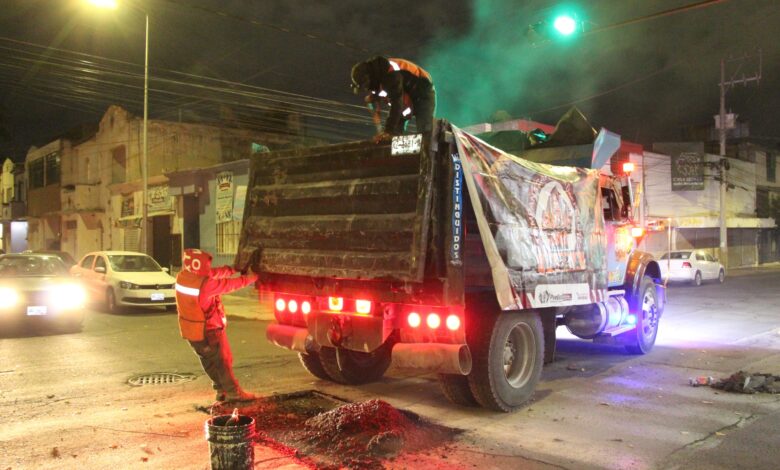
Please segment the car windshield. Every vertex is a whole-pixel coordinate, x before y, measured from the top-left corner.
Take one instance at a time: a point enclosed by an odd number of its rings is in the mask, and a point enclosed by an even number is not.
[[[674,260],[689,259],[691,252],[689,251],[685,251],[681,252],[674,252],[665,254],[660,258],[663,260],[671,259]]]
[[[19,255],[15,256],[3,256],[0,260],[0,277],[34,277],[57,276],[63,276],[68,274],[66,266],[56,257],[52,256],[30,256]]]
[[[162,270],[160,266],[150,257],[145,255],[109,255],[108,258],[113,271],[122,272],[157,272]]]

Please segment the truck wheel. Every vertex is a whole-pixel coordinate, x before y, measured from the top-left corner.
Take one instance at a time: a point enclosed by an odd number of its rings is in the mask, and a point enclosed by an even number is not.
[[[381,378],[389,367],[391,363],[390,348],[387,343],[371,353],[354,351],[342,348],[322,347],[319,353],[321,364],[326,374],[335,382],[344,384],[355,385],[372,382]]]
[[[498,411],[509,412],[522,406],[530,399],[541,376],[544,352],[543,328],[538,314],[534,312],[513,312],[485,316],[477,326],[474,348],[475,355],[473,369],[468,378],[471,390],[476,400],[481,406]]]
[[[327,380],[331,380],[331,378],[324,369],[321,362],[320,355],[316,352],[312,352],[308,353],[299,353],[298,355],[301,363],[306,370],[312,375],[320,379]]]
[[[456,374],[439,374],[438,377],[441,390],[447,399],[452,403],[456,405],[473,407],[478,405],[471,390],[467,376]]]
[[[637,297],[634,301],[632,306],[631,311],[636,317],[636,327],[634,331],[626,334],[630,336],[629,343],[625,345],[626,350],[632,354],[645,354],[651,351],[656,340],[659,322],[662,311],[657,296],[656,287],[654,282],[650,277],[644,276],[641,282]]]

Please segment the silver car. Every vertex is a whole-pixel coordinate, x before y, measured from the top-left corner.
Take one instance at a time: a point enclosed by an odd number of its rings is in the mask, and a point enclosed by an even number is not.
[[[103,305],[106,311],[117,314],[123,307],[147,307],[162,306],[174,311],[176,305],[174,290],[175,279],[151,257],[143,253],[124,251],[100,251],[87,254],[75,265],[71,268],[71,273],[82,280],[92,301]]]
[[[80,331],[83,321],[83,309],[86,299],[86,293],[83,287],[69,275],[66,267],[57,256],[52,255],[23,253],[0,256],[0,323],[16,326],[57,326],[73,331]]]

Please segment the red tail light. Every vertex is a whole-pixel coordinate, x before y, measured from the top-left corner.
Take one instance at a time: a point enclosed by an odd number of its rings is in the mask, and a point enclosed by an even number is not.
[[[371,311],[371,301],[367,300],[356,300],[355,303],[355,308],[357,313],[360,314],[369,314]]]
[[[429,328],[434,329],[438,329],[441,324],[441,319],[439,315],[435,313],[429,313],[427,317],[426,322]]]
[[[446,321],[446,325],[449,330],[454,331],[458,330],[460,327],[461,323],[460,318],[456,315],[452,314],[447,317]]]
[[[341,297],[329,297],[328,300],[329,309],[333,311],[340,311],[343,309],[344,305],[344,299]]]
[[[682,265],[683,268],[692,268],[692,267],[691,263],[686,261],[687,262],[683,262]]]
[[[278,298],[275,303],[276,310],[280,312],[281,312],[285,311],[286,307],[286,303],[283,298]]]
[[[296,300],[290,300],[287,305],[288,310],[292,313],[296,313],[298,309],[298,304]]]
[[[305,315],[309,314],[311,311],[311,303],[308,301],[303,301],[301,305],[301,312]]]
[[[410,327],[415,328],[419,327],[421,323],[421,318],[419,314],[415,312],[410,312],[407,318],[407,321]]]

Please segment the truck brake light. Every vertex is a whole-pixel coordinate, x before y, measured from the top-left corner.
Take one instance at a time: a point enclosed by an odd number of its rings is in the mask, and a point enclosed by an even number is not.
[[[460,327],[461,323],[460,318],[456,315],[452,314],[447,317],[446,321],[446,325],[449,330],[453,331],[457,331]]]
[[[421,323],[421,318],[419,314],[415,312],[411,312],[407,317],[407,321],[410,327],[415,328],[419,327]]]
[[[371,311],[371,301],[367,300],[361,300],[359,299],[355,301],[355,309],[358,314],[369,314]]]
[[[298,304],[296,300],[290,300],[287,305],[288,309],[291,313],[296,313],[298,309]]]
[[[437,329],[441,324],[441,319],[439,315],[435,313],[429,313],[426,320],[427,326],[432,329]]]
[[[275,303],[276,310],[280,312],[284,312],[286,308],[286,303],[283,298],[278,298]]]
[[[311,311],[311,303],[308,301],[303,301],[301,304],[301,312],[305,315],[309,314]]]
[[[344,303],[344,299],[341,297],[330,297],[329,296],[328,301],[329,310],[335,311],[339,311],[343,310]]]

